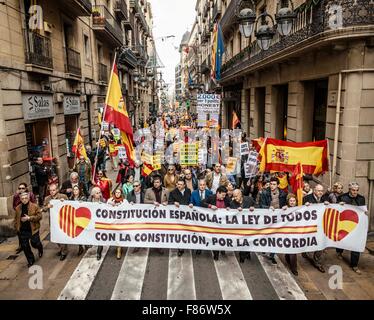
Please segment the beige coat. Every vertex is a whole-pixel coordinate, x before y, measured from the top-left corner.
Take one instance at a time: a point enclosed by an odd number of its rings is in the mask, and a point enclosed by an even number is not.
[[[30,223],[33,236],[36,232],[38,232],[40,228],[40,221],[42,218],[42,214],[40,209],[38,205],[33,203],[29,202],[28,207],[28,212],[27,214],[30,218]],[[22,203],[16,207],[16,211],[14,223],[15,230],[19,233],[21,225]]]
[[[145,193],[144,199],[144,203],[147,204],[153,204],[155,201],[156,203],[156,197],[154,192],[152,188],[148,188]],[[162,188],[161,199],[161,203],[168,202],[169,194],[168,190],[164,188]]]
[[[221,173],[220,175],[221,175],[219,183],[219,186],[223,186],[227,187],[229,183],[227,176]],[[208,174],[205,179],[206,180],[207,188],[210,189],[212,188],[213,180],[213,172],[212,172]]]

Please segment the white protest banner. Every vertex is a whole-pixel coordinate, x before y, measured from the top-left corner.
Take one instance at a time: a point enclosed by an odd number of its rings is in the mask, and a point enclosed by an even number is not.
[[[249,146],[248,142],[244,142],[246,143],[241,143],[240,149],[241,147],[241,152],[240,152],[242,156],[245,155],[249,154]]]
[[[244,165],[245,178],[251,178],[257,175],[258,171],[258,163],[257,159],[258,157],[258,153],[254,151],[250,151],[248,157],[247,161]]]
[[[117,147],[118,151],[118,158],[121,160],[125,160],[127,159],[126,148],[121,146],[119,146]]]
[[[220,107],[221,99],[220,95],[214,94],[197,94],[197,112],[198,114],[202,113],[207,114],[219,114],[220,112]]]
[[[51,226],[51,241],[55,243],[89,245],[164,248],[194,249],[285,253],[296,253],[316,251],[331,247],[360,252],[364,251],[367,238],[368,219],[362,207],[320,204],[276,210],[260,209],[242,211],[221,209],[214,211],[210,209],[168,206],[140,205],[123,204],[115,207],[107,204],[86,202],[52,200],[50,212]]]

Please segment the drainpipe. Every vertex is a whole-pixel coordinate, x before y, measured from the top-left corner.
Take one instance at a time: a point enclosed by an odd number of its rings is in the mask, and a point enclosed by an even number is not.
[[[334,178],[336,173],[337,155],[338,141],[339,132],[340,116],[341,100],[341,96],[342,76],[342,72],[339,73],[338,86],[338,93],[336,111],[335,127],[334,144],[333,155],[332,174],[331,173],[332,178]]]

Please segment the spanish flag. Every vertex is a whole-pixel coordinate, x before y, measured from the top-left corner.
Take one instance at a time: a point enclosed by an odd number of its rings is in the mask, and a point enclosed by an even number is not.
[[[235,111],[233,111],[232,127],[232,129],[236,129],[236,126],[241,123],[240,122],[240,121]]]
[[[133,132],[131,123],[129,118],[124,100],[122,94],[120,82],[118,74],[118,70],[115,61],[113,67],[111,74],[105,103],[106,105],[106,110],[103,116],[104,121],[112,124],[121,131],[121,136],[122,142],[126,149],[127,157],[129,161],[130,165],[134,165],[135,155],[135,151],[133,141]]]
[[[80,133],[80,128],[78,128],[77,133],[75,138],[74,143],[72,147],[72,151],[76,156],[78,158],[81,156],[79,155],[83,155],[86,160],[88,159],[85,148],[84,143],[84,141]]]
[[[145,163],[143,163],[142,173],[141,171],[141,173],[143,177],[146,177],[150,175],[154,170],[154,167],[153,169],[152,165]]]
[[[259,153],[260,165],[260,172],[268,172],[272,171],[277,172],[288,172],[292,173],[299,162],[302,164],[302,168],[305,173],[308,174],[318,175],[324,172],[328,171],[327,144],[327,140],[312,142],[303,142],[299,143],[273,139],[268,137],[263,144]]]
[[[300,206],[303,204],[303,170],[302,166],[300,162],[298,162],[292,174],[290,181],[294,194],[297,195],[297,201]]]
[[[253,139],[251,140],[252,144],[252,145],[258,153],[260,151],[263,144],[265,140],[263,137],[259,137],[261,138]]]

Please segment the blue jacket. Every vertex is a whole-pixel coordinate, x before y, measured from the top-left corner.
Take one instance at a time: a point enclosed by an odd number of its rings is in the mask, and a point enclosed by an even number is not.
[[[190,199],[190,203],[194,205],[194,206],[201,207],[201,205],[200,190],[198,189],[192,192]],[[213,193],[209,189],[205,189],[205,199],[212,195]]]

